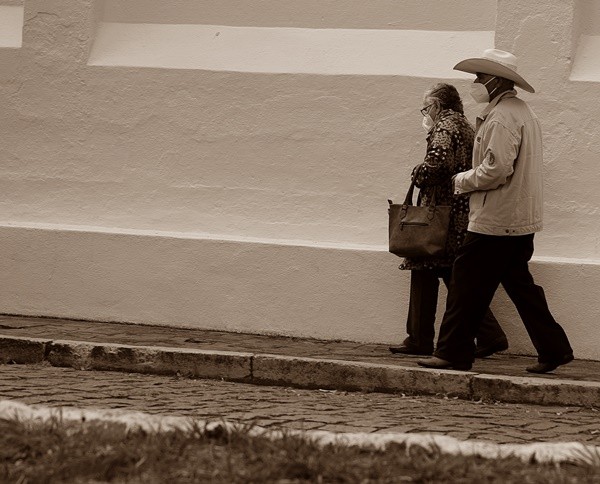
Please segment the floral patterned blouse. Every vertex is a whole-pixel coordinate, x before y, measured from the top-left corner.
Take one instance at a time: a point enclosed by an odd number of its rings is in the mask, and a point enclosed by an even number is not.
[[[446,255],[441,257],[405,258],[399,269],[415,270],[422,269],[431,269],[441,267],[451,267],[457,252],[465,237],[468,223],[469,205],[469,195],[454,195],[452,187],[452,177],[459,172],[466,171],[471,168],[474,130],[464,115],[449,109],[441,112],[436,123],[427,135],[427,150],[424,162],[413,169],[413,177],[417,167],[421,166],[415,185],[420,189],[421,205],[428,204],[435,191],[437,205],[451,205],[449,230],[446,248]]]

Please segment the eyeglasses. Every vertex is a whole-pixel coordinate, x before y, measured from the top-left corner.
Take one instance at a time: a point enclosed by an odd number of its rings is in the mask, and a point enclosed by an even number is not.
[[[420,111],[423,116],[427,115],[429,111],[429,108],[435,104],[433,103],[431,103],[431,104],[421,109]]]

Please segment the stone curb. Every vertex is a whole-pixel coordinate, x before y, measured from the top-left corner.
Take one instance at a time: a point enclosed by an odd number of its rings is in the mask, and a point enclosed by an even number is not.
[[[319,388],[371,392],[375,391],[396,393],[429,394],[449,394],[467,399],[471,397],[471,391],[469,377],[475,374],[455,371],[443,371],[383,364],[340,360],[306,358],[264,354],[254,355],[252,378],[255,383],[297,386],[305,388]]]
[[[40,363],[44,360],[45,354],[45,346],[48,342],[47,340],[32,338],[17,338],[0,335],[0,363],[3,364],[9,363],[26,364]]]
[[[482,374],[472,372],[442,371],[416,367],[330,359],[322,359],[269,354],[162,347],[154,347],[29,338],[0,335],[0,363],[14,363],[27,364],[47,362],[53,366],[92,370],[106,370],[227,380],[261,384],[284,385],[305,388],[432,395],[439,394],[474,400],[492,400],[505,402],[555,405],[600,406],[600,382],[593,382]]]
[[[560,379],[549,379],[530,377],[507,376],[483,374],[476,374],[472,380],[473,399],[493,400],[511,403],[522,403],[550,405],[600,406],[600,382],[577,381]]]
[[[158,433],[179,430],[185,432],[199,428],[209,432],[219,430],[231,433],[241,428],[251,437],[262,436],[275,441],[293,436],[297,436],[311,441],[320,446],[333,445],[385,450],[394,444],[404,444],[409,450],[413,445],[438,451],[449,455],[476,456],[488,459],[517,458],[527,463],[562,463],[594,465],[600,447],[575,442],[500,443],[476,440],[461,440],[453,437],[432,433],[409,433],[335,432],[323,430],[276,429],[257,426],[248,427],[244,424],[223,420],[215,421],[190,419],[190,417],[156,415],[142,412],[133,412],[120,409],[90,409],[71,407],[50,407],[37,405],[33,406],[10,400],[0,400],[0,418],[38,424],[51,421],[59,415],[61,422],[77,422],[80,428],[82,422],[93,425],[97,423],[125,425],[128,430],[142,430],[149,433]]]
[[[220,378],[243,381],[251,379],[251,353],[236,352],[137,346],[117,344],[91,343],[61,340],[63,341],[47,341],[46,346],[46,359],[52,366],[80,368],[90,370],[121,371],[166,375],[179,375],[190,377],[216,379]]]

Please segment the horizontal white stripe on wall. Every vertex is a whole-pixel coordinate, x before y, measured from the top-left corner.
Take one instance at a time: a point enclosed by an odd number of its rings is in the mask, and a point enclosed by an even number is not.
[[[469,56],[478,56],[483,49],[493,47],[494,31],[438,31],[404,30],[237,27],[210,25],[183,25],[108,23],[99,24],[88,64],[95,66],[117,66],[271,73],[294,73],[336,75],[393,75],[440,78],[463,78],[466,74],[451,70],[455,63]]]
[[[0,48],[20,48],[22,44],[22,36],[24,13],[24,8],[21,6],[0,6]]]

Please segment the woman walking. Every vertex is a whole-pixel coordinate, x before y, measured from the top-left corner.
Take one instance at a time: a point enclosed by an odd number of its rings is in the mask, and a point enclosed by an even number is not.
[[[389,347],[391,353],[413,355],[432,355],[434,347],[434,328],[440,278],[448,288],[455,254],[465,237],[468,223],[469,201],[467,196],[453,195],[452,178],[455,174],[471,169],[474,131],[464,115],[462,102],[456,87],[441,82],[425,92],[421,113],[423,117],[423,126],[427,131],[427,149],[424,162],[414,168],[412,175],[415,179],[415,184],[420,190],[421,205],[429,204],[435,193],[436,205],[451,205],[450,222],[445,256],[439,257],[406,258],[399,267],[411,271],[410,297],[407,324],[407,336],[402,345]],[[508,348],[507,337],[489,308],[477,334],[477,357],[485,357]]]

